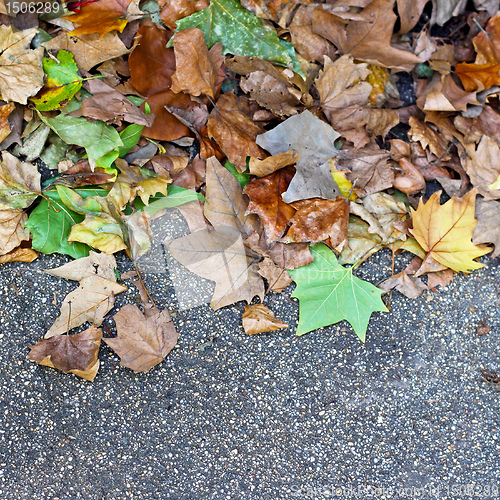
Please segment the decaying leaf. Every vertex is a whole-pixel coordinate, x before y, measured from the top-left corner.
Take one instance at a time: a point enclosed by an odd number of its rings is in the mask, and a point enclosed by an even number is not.
[[[499,223],[500,219],[500,202],[494,201],[486,201],[479,197],[476,201],[475,214],[478,221],[473,233],[473,242],[477,245],[486,243],[490,243],[494,244],[495,248],[491,255],[492,259],[500,256],[500,227]]]
[[[102,330],[93,325],[81,333],[70,335],[59,334],[51,337],[39,340],[38,343],[32,346],[27,358],[41,365],[46,366],[60,370],[66,373],[72,373],[86,380],[93,381],[97,373],[99,366],[98,353],[102,336]]]
[[[44,75],[42,63],[43,53],[43,48],[39,47],[33,50],[30,49],[30,43],[37,32],[36,28],[19,31],[13,31],[12,26],[0,25],[0,92],[3,100],[18,102],[22,104],[27,104],[27,99],[35,94],[42,88],[43,84]]]
[[[249,161],[249,173],[258,177],[263,177],[271,174],[277,170],[287,166],[295,164],[298,160],[299,156],[297,152],[292,150],[268,157],[263,160],[259,160],[258,158],[251,157]]]
[[[167,310],[160,310],[155,307],[145,307],[143,313],[137,305],[127,304],[120,309],[114,316],[117,329],[117,338],[105,338],[104,342],[114,350],[121,359],[120,365],[131,369],[135,372],[144,372],[163,361],[165,357],[175,346],[179,336]]]
[[[283,235],[296,211],[290,204],[285,203],[282,199],[282,195],[287,189],[295,173],[287,169],[280,169],[270,175],[256,179],[247,184],[244,190],[251,200],[246,211],[258,214],[263,222],[268,242],[272,242],[277,240]]]
[[[237,96],[232,92],[221,95],[209,117],[207,127],[209,136],[216,141],[231,163],[237,168],[239,172],[243,172],[246,168],[246,160],[247,156],[262,158],[266,156],[256,143],[256,136],[262,132],[262,128],[250,119],[247,99]]]
[[[31,262],[38,257],[38,252],[30,248],[19,247],[6,254],[0,256],[0,264],[11,262]]]
[[[287,204],[302,199],[315,198],[334,199],[340,194],[340,190],[334,181],[330,173],[329,160],[333,157],[338,155],[338,151],[335,147],[334,142],[340,135],[330,126],[306,110],[302,113],[289,118],[273,129],[257,137],[257,144],[267,150],[273,155],[286,152],[292,149],[298,152],[300,158],[296,164],[296,173],[287,190],[282,197]]]
[[[27,208],[41,193],[40,178],[40,174],[32,163],[22,162],[7,151],[2,151],[2,161],[0,161],[0,210],[19,209]]]
[[[52,275],[81,282],[79,287],[66,296],[61,307],[60,315],[45,335],[46,339],[62,334],[88,321],[99,327],[105,316],[113,307],[115,295],[127,290],[126,286],[118,285],[113,271],[116,266],[116,262],[113,256],[91,252],[89,257],[81,258],[57,268],[45,271]]]
[[[467,273],[474,269],[484,268],[484,265],[473,260],[488,253],[493,249],[489,247],[479,247],[472,243],[472,235],[477,222],[474,217],[476,192],[472,190],[460,200],[454,197],[441,206],[439,200],[441,192],[434,193],[425,204],[421,200],[417,210],[411,209],[413,220],[413,228],[411,232],[424,250],[428,253],[426,259],[430,257],[442,265],[457,272],[461,271]]]
[[[22,209],[16,209],[14,210],[0,210],[0,256],[7,254],[19,246],[22,242],[30,239],[29,231],[24,226],[27,216]]]
[[[172,256],[188,269],[201,277],[216,282],[215,289],[210,304],[213,309],[217,309],[241,300],[246,300],[249,304],[256,295],[263,299],[264,289],[262,279],[246,254],[240,231],[232,227],[226,226],[218,226],[213,231],[203,230],[197,231],[184,237],[173,240],[167,247]]]
[[[273,331],[283,328],[287,328],[288,324],[275,318],[274,313],[267,307],[262,304],[249,305],[251,306],[246,305],[242,318],[242,322],[245,332],[249,335]]]
[[[418,298],[428,287],[418,278],[411,276],[404,271],[403,271],[387,279],[380,283],[379,287],[386,292],[395,289],[407,297],[412,298]]]
[[[194,96],[207,95],[214,99],[215,97],[215,89],[217,81],[220,77],[219,72],[224,60],[222,54],[222,44],[216,44],[208,51],[203,34],[198,28],[192,28],[181,31],[174,38],[174,48],[176,64],[176,71],[172,76],[172,91],[178,93],[184,91]]]

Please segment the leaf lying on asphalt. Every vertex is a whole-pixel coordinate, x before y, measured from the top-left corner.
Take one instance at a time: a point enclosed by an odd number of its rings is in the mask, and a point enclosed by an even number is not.
[[[242,324],[245,331],[249,335],[273,331],[283,328],[287,328],[288,324],[275,318],[274,313],[267,307],[262,304],[257,304],[253,305],[246,305],[242,318]]]
[[[368,323],[372,312],[381,311],[386,313],[387,309],[381,299],[382,291],[369,283],[354,276],[351,268],[345,268],[338,264],[333,252],[325,244],[318,244],[312,247],[312,253],[315,259],[310,265],[289,271],[297,285],[291,297],[298,297],[300,305],[299,321],[295,335],[302,335],[313,330],[336,323],[344,319],[350,323],[360,340],[364,343]]]
[[[174,326],[167,310],[160,310],[155,307],[146,307],[143,313],[137,305],[128,304],[123,307],[114,316],[118,334],[116,338],[105,338],[104,342],[114,350],[121,359],[120,365],[131,369],[136,372],[142,372],[147,371],[162,361],[165,357],[175,346],[179,335]]]
[[[44,366],[48,366],[62,371],[65,373],[72,373],[86,380],[93,381],[97,373],[99,366],[98,353],[102,336],[102,330],[93,325],[81,333],[70,335],[59,334],[47,339],[40,339],[31,349],[26,358]]]
[[[378,287],[385,291],[389,291],[395,289],[407,297],[412,298],[418,297],[428,288],[420,279],[411,276],[404,271],[403,271],[383,281]]]
[[[54,323],[45,335],[46,340],[56,335],[61,335],[72,329],[88,321],[99,327],[105,316],[113,307],[115,295],[128,289],[117,283],[113,271],[116,266],[116,262],[113,256],[91,252],[89,256],[74,261],[57,268],[45,271],[59,277],[74,280],[80,282],[79,287],[66,296],[61,307],[61,313]]]
[[[19,209],[14,210],[0,210],[0,256],[9,253],[20,245],[22,241],[29,240],[30,235],[28,230],[25,227],[26,215],[23,210]]]

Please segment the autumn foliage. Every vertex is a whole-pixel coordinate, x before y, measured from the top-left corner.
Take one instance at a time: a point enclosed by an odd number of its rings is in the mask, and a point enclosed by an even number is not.
[[[249,335],[289,327],[262,303],[267,293],[282,293],[294,281],[300,309],[297,335],[347,319],[362,342],[372,313],[387,311],[381,295],[394,289],[412,298],[440,286],[444,288],[457,272],[468,273],[485,265],[476,259],[488,254],[500,256],[500,18],[496,2],[475,2],[478,11],[466,12],[464,3],[382,0],[315,2],[251,0],[152,1],[98,0],[75,3],[38,16],[2,12],[0,27],[0,263],[35,260],[39,252],[65,254],[76,260],[47,272],[79,284],[60,304],[60,315],[27,357],[37,363],[93,380],[99,367],[98,353],[101,339],[120,356],[122,366],[144,372],[164,360],[179,338],[168,311],[158,309],[140,274],[134,283],[141,293],[141,306],[128,304],[115,313],[116,333],[98,328],[114,306],[114,296],[128,289],[116,272],[115,252],[125,251],[139,271],[143,259],[150,258],[159,243],[185,269],[215,284],[209,303],[214,310],[245,300],[242,326]],[[356,266],[384,247],[392,252],[394,270],[397,254],[414,254],[409,265],[375,286],[354,276]],[[175,238],[152,231],[174,209],[190,229]],[[82,333],[69,333],[90,323]]]

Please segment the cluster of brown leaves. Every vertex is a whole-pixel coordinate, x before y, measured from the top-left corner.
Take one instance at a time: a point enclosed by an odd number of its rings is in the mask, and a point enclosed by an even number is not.
[[[309,245],[323,241],[335,251],[341,263],[359,263],[383,247],[416,254],[410,266],[382,284],[386,291],[394,288],[411,297],[453,280],[453,272],[466,272],[482,266],[474,260],[492,250],[477,244],[494,243],[494,256],[500,255],[500,100],[500,17],[497,2],[479,2],[481,12],[465,12],[465,3],[433,1],[430,21],[425,22],[424,1],[384,0],[337,0],[325,3],[287,1],[243,0],[242,5],[279,30],[280,35],[292,43],[305,78],[291,69],[243,53],[227,55],[221,42],[208,46],[202,32],[195,27],[176,33],[172,48],[166,48],[179,20],[210,5],[208,1],[158,2],[160,21],[141,12],[142,3],[128,0],[99,0],[84,5],[79,13],[62,17],[0,16],[2,34],[15,37],[24,64],[32,69],[21,79],[19,66],[12,68],[10,48],[0,55],[0,89],[4,102],[0,110],[1,150],[22,143],[23,117],[31,118],[26,102],[44,85],[40,64],[44,49],[55,58],[61,48],[72,53],[82,76],[99,75],[103,81],[85,86],[93,96],[93,111],[84,116],[114,124],[121,131],[131,109],[120,111],[120,120],[113,121],[106,111],[110,91],[144,99],[141,110],[151,109],[141,140],[127,160],[172,180],[172,184],[204,193],[203,216],[191,233],[168,243],[168,251],[189,270],[217,284],[210,305],[215,309],[273,291],[280,292],[293,281],[286,271],[312,263]],[[56,275],[81,282],[79,288],[66,297],[58,320],[31,353],[29,359],[92,379],[97,370],[102,318],[112,307],[114,294],[124,291],[109,271],[115,266],[104,253],[63,266]],[[104,340],[119,353],[124,365],[140,372],[163,360],[178,338],[166,311],[159,311],[145,300],[143,310],[128,305],[115,315],[119,337]],[[19,244],[30,237],[23,227],[24,205],[12,211],[1,206],[0,259],[18,250]],[[246,308],[243,323],[248,334],[287,327],[261,304]],[[429,184],[438,182],[452,199],[442,206],[437,192],[424,204],[421,198]],[[28,46],[39,26],[51,37],[35,50]],[[222,164],[229,160],[239,174],[249,174],[245,187]],[[67,330],[90,320],[93,326],[80,335],[67,336]],[[464,29],[446,31],[446,24],[452,16]],[[414,101],[398,95],[404,81]],[[445,23],[441,36],[433,36],[432,28]],[[35,180],[26,195],[41,192]],[[5,167],[0,176],[12,175]],[[8,179],[4,185],[22,182]]]

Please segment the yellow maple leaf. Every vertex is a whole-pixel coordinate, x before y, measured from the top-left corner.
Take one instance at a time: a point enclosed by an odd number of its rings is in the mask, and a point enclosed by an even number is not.
[[[426,203],[420,202],[417,210],[411,209],[413,220],[413,227],[412,234],[421,246],[427,253],[427,258],[432,258],[441,264],[457,272],[461,271],[466,273],[485,266],[473,260],[492,251],[491,247],[477,246],[472,243],[472,235],[477,222],[474,216],[476,191],[472,190],[460,200],[454,197],[441,206],[439,202],[441,191],[434,193]]]

